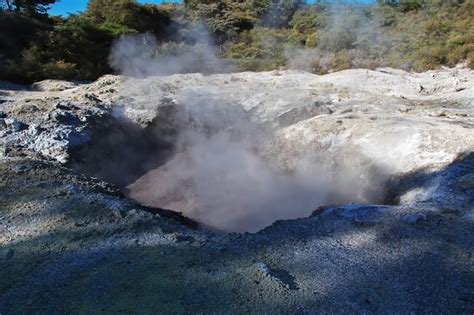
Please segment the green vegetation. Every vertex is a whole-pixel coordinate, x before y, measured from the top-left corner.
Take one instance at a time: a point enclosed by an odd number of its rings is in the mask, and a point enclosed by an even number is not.
[[[460,62],[467,62],[468,66],[474,68],[474,0],[430,1],[409,0],[389,1],[379,1],[373,5],[351,4],[330,5],[325,1],[318,1],[313,6],[299,0],[187,0],[182,4],[142,5],[133,0],[90,0],[85,12],[67,17],[47,16],[47,7],[56,0],[6,0],[0,3],[0,80],[5,80],[26,83],[48,78],[76,80],[91,80],[112,71],[107,62],[112,42],[123,34],[150,33],[156,36],[158,42],[173,46],[194,45],[186,35],[203,23],[211,34],[220,56],[233,63],[241,70],[270,70],[285,66],[321,73],[355,67],[372,68],[379,66],[388,66],[418,71],[436,68],[442,65],[453,66]]]

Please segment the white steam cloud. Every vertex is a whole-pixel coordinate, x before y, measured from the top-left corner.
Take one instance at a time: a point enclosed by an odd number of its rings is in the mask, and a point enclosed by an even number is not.
[[[335,174],[313,162],[308,166],[309,157],[303,157],[296,167],[285,169],[276,156],[267,155],[274,143],[275,131],[272,126],[257,122],[253,122],[250,111],[230,95],[226,98],[212,96],[210,92],[197,86],[180,93],[171,103],[175,110],[160,116],[162,120],[156,123],[168,126],[177,131],[174,156],[163,165],[144,175],[128,187],[130,197],[148,205],[176,210],[210,227],[232,232],[257,231],[278,220],[307,216],[316,208],[327,203],[352,201],[367,202],[371,195],[365,192],[363,187],[355,188],[361,179],[360,172],[345,169]],[[209,40],[205,41],[206,48],[200,56],[187,52],[179,52],[172,55],[162,55],[155,53],[163,48],[149,35],[125,36],[115,44],[110,59],[112,65],[126,75],[137,77],[145,77],[192,71],[203,71],[201,59],[217,64],[217,71],[230,68],[219,61]],[[157,77],[144,80],[131,79],[126,82],[127,106],[132,112],[136,107],[162,110],[165,96],[157,93],[152,85],[161,79]],[[137,95],[137,91],[141,91],[147,95]]]
[[[336,52],[343,51],[348,55],[344,57],[351,67],[358,68],[371,68],[374,64],[381,65],[385,64],[386,53],[394,46],[397,39],[392,35],[382,32],[382,21],[374,15],[369,12],[366,6],[356,1],[350,2],[336,2],[329,6],[327,24],[321,31],[315,34],[313,40],[317,45],[314,47],[293,47],[285,49],[285,54],[288,68],[316,72],[331,70],[334,66],[333,61],[336,56]]]
[[[109,59],[109,63],[113,69],[125,75],[136,77],[144,77],[160,75],[167,75],[179,73],[217,73],[228,72],[232,70],[231,66],[218,57],[218,49],[213,43],[211,38],[202,27],[197,27],[194,31],[183,35],[184,39],[182,43],[158,43],[156,39],[152,34],[124,35],[113,44]]]

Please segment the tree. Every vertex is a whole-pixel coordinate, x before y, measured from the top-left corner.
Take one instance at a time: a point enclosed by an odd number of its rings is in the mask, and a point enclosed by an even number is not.
[[[190,21],[201,23],[201,21],[205,21],[207,27],[214,37],[217,43],[222,44],[228,40],[235,39],[240,32],[252,29],[256,20],[253,15],[249,14],[246,3],[235,1],[198,0],[184,0],[187,17]]]
[[[142,5],[133,0],[89,0],[85,14],[94,24],[101,25],[107,28],[124,27],[131,32],[145,32],[149,31],[159,36],[164,34],[166,28],[170,22],[170,18],[166,11],[161,10],[155,5]]]
[[[287,27],[292,18],[294,13],[300,8],[306,4],[306,1],[298,0],[271,0],[269,2],[267,11],[262,20],[264,26],[275,27]]]
[[[31,16],[41,14],[46,14],[51,5],[59,0],[2,0],[1,5],[2,8],[11,11],[19,12],[24,13]]]
[[[397,7],[400,11],[405,13],[410,11],[417,10],[421,8],[425,5],[426,0],[379,0],[378,2],[380,3],[389,5]]]

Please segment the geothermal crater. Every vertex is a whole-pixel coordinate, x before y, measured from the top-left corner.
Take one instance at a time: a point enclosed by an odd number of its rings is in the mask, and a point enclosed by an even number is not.
[[[301,154],[296,157],[282,147],[287,145],[282,139],[282,131],[288,126],[312,117],[330,116],[335,109],[329,100],[294,99],[275,91],[276,95],[266,94],[257,96],[237,90],[238,86],[226,86],[230,91],[211,94],[213,81],[204,86],[197,85],[196,90],[180,90],[171,98],[152,85],[161,83],[162,78],[136,81],[129,79],[124,84],[140,90],[125,96],[126,102],[115,107],[116,119],[113,127],[107,126],[107,130],[98,129],[90,144],[74,153],[72,166],[92,176],[97,176],[122,187],[127,196],[144,205],[178,211],[210,228],[231,232],[255,232],[281,219],[291,219],[308,216],[318,207],[329,204],[358,203],[382,203],[384,199],[389,174],[384,173],[384,169],[362,155],[359,149],[341,150],[337,154],[327,146],[318,146],[305,153],[299,145],[295,150]],[[137,112],[137,107],[148,115],[153,115],[143,128],[136,127],[125,115]],[[258,113],[262,105],[274,113]],[[191,75],[185,78],[211,79],[198,75]],[[306,74],[297,72],[296,77],[303,81]],[[322,133],[320,141],[333,141]]]
[[[276,149],[275,129],[268,125],[252,122],[237,102],[222,108],[200,108],[199,113],[203,116],[195,117],[186,107],[175,104],[174,110],[167,107],[155,117],[150,125],[143,129],[133,127],[126,119],[118,118],[114,127],[107,130],[97,130],[92,142],[72,155],[73,167],[92,176],[97,176],[122,188],[127,196],[144,205],[178,211],[210,228],[231,232],[257,231],[278,220],[309,216],[320,205],[354,202],[359,203],[379,203],[384,200],[386,176],[374,167],[350,171],[342,165],[343,154],[335,159],[323,148],[315,152],[319,160],[310,161],[306,155],[298,159],[298,166],[284,165],[285,157],[279,154],[280,150]],[[328,163],[335,163],[336,168]]]
[[[137,79],[108,75],[90,84],[56,81],[41,81],[32,87],[5,85],[0,87],[0,313],[101,313],[107,304],[112,312],[134,313],[138,306],[145,313],[193,313],[198,309],[206,313],[411,313],[415,312],[473,314],[472,239],[474,212],[474,71],[456,67],[417,74],[391,69],[351,70],[321,76],[295,71],[209,75],[191,74]],[[222,233],[248,231],[258,233]]]
[[[460,87],[471,73],[466,70],[445,71],[415,75],[389,69],[377,71],[353,70],[325,76],[317,76],[302,72],[288,71],[284,73],[248,73],[205,76],[194,74],[120,80],[119,92],[107,97],[113,111],[112,126],[105,124],[96,128],[93,140],[72,155],[72,165],[81,172],[104,179],[121,187],[127,196],[144,205],[178,211],[208,227],[230,232],[258,231],[278,220],[305,217],[322,205],[351,203],[364,204],[389,204],[424,197],[421,190],[405,196],[400,195],[399,179],[412,172],[441,165],[473,147],[471,141],[465,141],[463,134],[473,132],[465,127],[471,120],[455,121],[451,118],[466,115],[470,94]],[[438,101],[442,91],[456,91],[451,100]],[[358,82],[378,82],[361,86]]]

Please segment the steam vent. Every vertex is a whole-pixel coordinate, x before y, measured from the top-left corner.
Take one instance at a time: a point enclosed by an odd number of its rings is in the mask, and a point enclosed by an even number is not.
[[[440,1],[353,1],[239,0],[209,1],[67,0],[0,0],[0,315],[33,314],[247,314],[364,314],[433,314],[474,315],[474,0]]]
[[[301,307],[331,312],[359,307],[374,312],[390,309],[406,313],[420,305],[427,311],[451,310],[462,314],[472,309],[472,227],[474,216],[473,172],[474,168],[473,70],[447,69],[415,74],[386,68],[373,71],[349,70],[321,76],[298,71],[220,74],[216,75],[187,74],[137,79],[109,75],[87,85],[58,81],[42,81],[32,87],[4,86],[2,93],[1,227],[2,261],[1,313],[36,310],[53,311],[57,309],[99,311],[104,302],[117,311],[140,305],[148,310],[180,306],[185,313],[193,308],[219,312],[239,312],[247,307],[260,312],[291,311]]]

